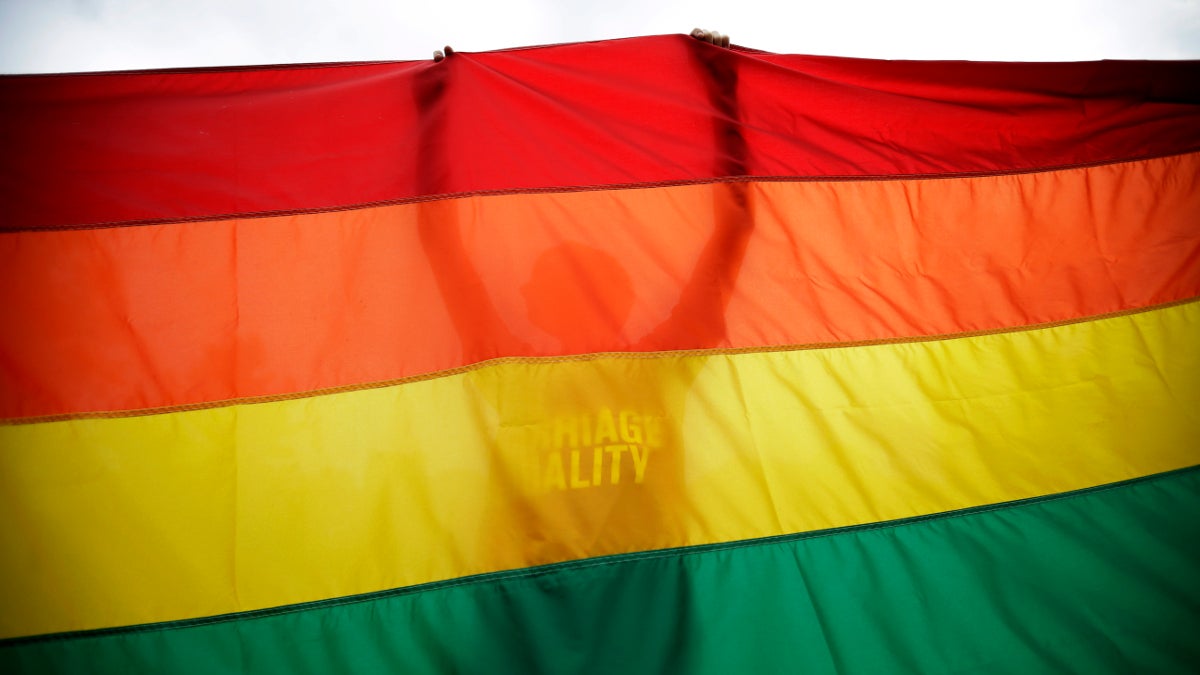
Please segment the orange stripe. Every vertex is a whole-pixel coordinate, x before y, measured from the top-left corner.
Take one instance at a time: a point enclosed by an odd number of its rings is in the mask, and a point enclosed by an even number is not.
[[[9,233],[0,237],[0,302],[9,317],[0,324],[0,415],[7,418],[157,407],[290,393],[414,376],[502,356],[544,356],[600,351],[701,349],[856,341],[998,329],[1117,311],[1200,296],[1200,154],[1035,174],[935,180],[695,185],[631,190],[480,197],[296,216],[85,231]]]

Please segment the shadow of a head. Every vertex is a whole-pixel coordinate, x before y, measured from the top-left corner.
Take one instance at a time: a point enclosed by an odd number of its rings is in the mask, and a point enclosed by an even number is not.
[[[612,255],[593,247],[578,243],[566,242],[549,248],[536,259],[529,279],[521,289],[531,323],[559,340],[566,354],[612,349],[612,345],[627,342],[620,337],[636,296],[628,272]]]

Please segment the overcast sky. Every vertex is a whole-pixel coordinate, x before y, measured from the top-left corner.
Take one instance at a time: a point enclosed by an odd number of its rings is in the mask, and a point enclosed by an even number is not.
[[[464,51],[678,32],[700,26],[728,32],[737,44],[777,52],[888,58],[997,60],[1087,60],[1105,58],[1200,59],[1200,0],[726,0],[675,0],[657,3],[650,0],[495,0],[410,2],[403,0],[0,0],[0,72],[16,73],[327,61],[424,59],[445,43]]]

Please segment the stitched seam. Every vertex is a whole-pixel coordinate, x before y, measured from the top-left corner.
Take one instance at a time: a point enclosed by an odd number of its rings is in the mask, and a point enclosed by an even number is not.
[[[759,176],[738,176],[650,181],[633,183],[530,187],[464,191],[431,195],[422,195],[333,206],[205,215],[190,217],[98,222],[98,223],[0,229],[0,233],[27,233],[61,231],[110,229],[115,228],[181,224],[230,220],[245,220],[341,212],[400,205],[468,198],[513,195],[553,194],[644,189],[727,183],[819,183],[924,181],[1014,176],[1093,168],[1182,157],[1200,152],[1194,149],[1188,151],[1049,166],[987,171],[971,171],[919,174],[804,176],[793,175]]]
[[[1124,317],[1186,305],[1200,301],[1199,296],[1143,307],[1126,309],[1102,314],[1028,325],[922,336],[913,336],[841,342],[642,352],[603,352],[548,356],[509,356],[490,359],[452,368],[398,378],[295,392],[216,400],[149,408],[109,411],[95,411],[0,419],[0,426],[9,426],[77,420],[127,418],[203,410],[240,405],[251,405],[295,400],[384,388],[454,376],[506,364],[545,364],[613,360],[684,358],[793,352],[935,342],[1044,330],[1083,323]]]
[[[225,623],[237,623],[314,610],[319,610],[469,586],[529,579],[573,571],[671,558],[681,558],[715,552],[784,545],[808,540],[901,528],[928,523],[954,520],[998,511],[1027,508],[1049,503],[1079,499],[1107,492],[1170,479],[1200,472],[1200,464],[1159,473],[1065,492],[892,520],[758,538],[619,554],[547,564],[531,568],[483,573],[451,580],[432,582],[332,599],[320,600],[277,607],[205,617],[126,626],[11,638],[0,640],[0,648],[47,642],[102,638],[120,635],[175,630]]]

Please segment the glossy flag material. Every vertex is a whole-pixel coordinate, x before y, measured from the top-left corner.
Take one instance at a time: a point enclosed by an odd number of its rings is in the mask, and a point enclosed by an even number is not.
[[[1200,660],[1200,348],[1200,62],[1033,64],[893,62],[777,55],[664,36],[451,56],[442,62],[340,64],[0,78],[0,134],[4,134],[0,241],[0,664],[15,672],[1131,672],[1185,672]]]

